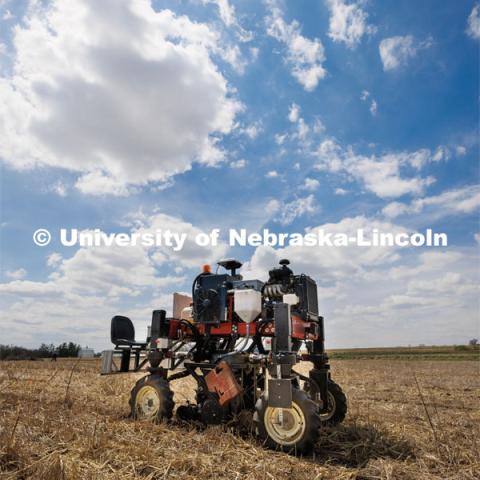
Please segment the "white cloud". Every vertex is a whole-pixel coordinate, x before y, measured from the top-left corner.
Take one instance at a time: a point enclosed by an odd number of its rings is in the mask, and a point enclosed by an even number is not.
[[[219,15],[225,26],[229,27],[234,29],[239,40],[243,42],[248,42],[252,40],[253,36],[252,32],[247,31],[242,28],[239,23],[236,16],[235,7],[227,0],[202,0],[203,4],[209,4],[207,3],[215,4],[218,8]]]
[[[332,139],[322,141],[317,151],[319,162],[314,166],[318,170],[325,170],[335,173],[342,173],[351,178],[362,182],[366,189],[383,198],[396,197],[406,194],[420,195],[427,186],[435,181],[432,177],[423,178],[418,175],[413,177],[402,177],[402,169],[409,166],[419,169],[428,162],[433,161],[431,153],[428,149],[422,149],[412,152],[405,152],[389,153],[379,156],[373,155],[369,156],[356,154],[351,147],[344,149]]]
[[[0,284],[0,291],[4,302],[2,306],[2,327],[9,330],[9,341],[21,344],[37,345],[43,341],[60,341],[64,339],[83,342],[105,348],[108,343],[109,320],[115,313],[132,314],[136,324],[141,326],[139,338],[144,337],[152,308],[165,308],[170,310],[172,292],[187,280],[180,268],[199,268],[203,263],[215,261],[225,256],[228,247],[223,243],[216,247],[199,247],[193,240],[202,230],[192,224],[164,214],[155,214],[139,218],[137,223],[131,219],[130,233],[154,233],[158,230],[187,233],[189,239],[182,250],[177,253],[167,246],[153,247],[134,246],[126,247],[81,247],[67,259],[57,253],[51,254],[47,259],[47,265],[53,270],[47,281],[36,281],[16,280]],[[17,321],[25,317],[25,311],[34,311],[37,324],[34,332],[25,331]],[[183,275],[171,274],[172,269]]]
[[[393,263],[398,257],[397,248],[381,247],[358,247],[354,245],[342,247],[323,247],[291,246],[284,248],[275,249],[268,247],[262,247],[256,251],[246,268],[253,270],[263,278],[268,274],[268,265],[264,262],[268,261],[270,266],[282,258],[288,258],[296,270],[307,273],[315,278],[321,278],[328,281],[333,281],[363,272],[368,267],[372,267],[376,265]],[[363,229],[367,237],[375,229],[395,233],[406,232],[405,228],[393,225],[391,223],[372,220],[361,216],[352,218],[344,218],[340,222],[319,225],[305,230],[314,234],[322,230],[333,235],[340,233],[350,236],[356,235],[357,229]],[[264,254],[270,249],[270,255]]]
[[[279,217],[274,220],[283,225],[288,225],[292,223],[295,219],[308,214],[314,213],[318,210],[318,206],[313,195],[311,194],[306,197],[302,198],[298,198],[290,202],[284,203],[280,205],[279,210]]]
[[[335,42],[344,42],[348,48],[355,48],[360,42],[364,34],[371,34],[375,32],[376,28],[367,24],[368,14],[364,12],[361,6],[361,2],[355,2],[347,4],[342,0],[327,0],[327,5],[330,11],[329,30],[328,36]]]
[[[288,258],[295,273],[305,273],[317,280],[320,310],[324,317],[329,332],[328,343],[330,348],[341,347],[403,345],[424,343],[431,344],[447,344],[464,342],[477,330],[479,301],[477,249],[463,249],[433,250],[366,247],[295,247],[279,248],[261,247],[256,249],[250,261],[246,263],[242,272],[246,277],[266,279],[267,272],[282,258]],[[321,225],[308,230],[314,232],[318,229],[333,233],[337,232],[354,233],[359,227],[370,233],[374,228],[383,232],[405,232],[405,228],[386,222],[381,222],[363,217],[343,218],[339,223]],[[452,330],[452,318],[457,320]]]
[[[342,188],[336,188],[334,192],[336,196],[337,195],[342,195],[342,196],[347,194],[348,192],[348,191]]]
[[[447,160],[451,157],[450,156],[449,150],[442,146],[438,146],[432,157],[432,160],[437,162],[443,160],[443,159]]]
[[[239,159],[239,160],[231,162],[230,165],[230,167],[236,169],[240,169],[245,167],[247,163],[245,159]]]
[[[19,269],[12,271],[6,271],[5,274],[6,276],[15,280],[20,280],[24,278],[27,274],[27,271],[23,268],[19,268]]]
[[[164,181],[173,175],[190,169],[193,161],[215,164],[225,157],[216,144],[219,137],[232,131],[235,116],[242,106],[229,94],[229,86],[212,59],[215,54],[227,58],[231,53],[223,46],[218,34],[207,25],[190,21],[186,16],[178,17],[169,10],[155,12],[148,0],[106,1],[100,3],[90,0],[81,3],[58,0],[46,4],[35,2],[14,32],[13,72],[10,77],[0,79],[0,117],[5,120],[0,124],[0,156],[14,168],[23,169],[41,165],[60,167],[84,173],[77,185],[83,192],[125,194],[129,184]]]
[[[275,141],[277,145],[282,145],[287,137],[287,134],[275,134]]]
[[[267,178],[277,178],[279,175],[277,171],[275,170],[270,170],[272,171],[268,171],[266,175]]]
[[[316,179],[311,178],[307,177],[304,181],[304,183],[302,187],[301,188],[305,190],[308,190],[313,191],[317,190],[320,185],[320,182]]]
[[[469,37],[476,39],[480,39],[480,5],[476,4],[473,8],[468,18],[468,20],[466,32]]]
[[[300,107],[297,104],[293,103],[290,107],[288,115],[288,120],[293,123],[297,122],[299,118],[300,111]]]
[[[366,101],[370,95],[370,92],[367,90],[363,90],[361,94],[360,98],[362,101]]]
[[[314,119],[313,127],[313,131],[315,134],[319,134],[324,132],[325,131],[325,127],[322,121],[318,118],[318,117]]]
[[[372,116],[376,115],[378,110],[378,106],[377,101],[373,98],[371,98],[371,100],[369,110]],[[364,102],[368,100],[371,95],[369,91],[365,90],[363,90],[361,94],[360,99]]]
[[[278,200],[275,199],[271,199],[267,204],[265,208],[267,213],[270,215],[272,215],[276,213],[280,210],[281,204]]]
[[[306,91],[313,91],[316,87],[321,79],[325,77],[326,71],[322,65],[325,60],[324,49],[321,41],[317,38],[310,40],[302,35],[300,25],[296,20],[287,24],[283,18],[283,13],[277,5],[275,1],[270,1],[269,6],[272,13],[266,18],[267,28],[267,33],[280,42],[285,44],[287,51],[285,59],[291,69],[291,73]]]
[[[83,175],[77,180],[75,187],[84,194],[97,195],[127,196],[133,192],[132,188],[128,186],[124,180],[116,178],[96,169],[95,171],[90,172]]]
[[[230,4],[228,0],[202,0],[204,4],[211,3],[216,4],[218,8],[220,17],[226,26],[231,26],[236,24],[237,22],[235,14],[235,7]]]
[[[388,204],[382,209],[382,213],[388,218],[395,218],[407,212],[408,210],[408,206],[400,202],[392,202]]]
[[[54,193],[64,198],[67,194],[67,187],[63,182],[59,181],[57,182],[56,182],[52,185],[51,186],[49,190]]]
[[[296,138],[300,139],[302,141],[306,139],[310,131],[310,127],[309,126],[303,119],[304,118],[300,118],[297,123],[297,129]]]
[[[252,140],[256,138],[262,130],[261,122],[257,122],[240,129],[240,133],[244,134],[245,135]]]
[[[54,267],[58,266],[62,259],[63,258],[62,255],[56,252],[54,252],[47,257],[47,266]]]
[[[389,218],[393,218],[407,214],[418,214],[424,211],[433,218],[439,218],[445,216],[471,213],[480,208],[480,187],[476,185],[445,191],[438,195],[416,199],[409,204],[397,202],[393,202],[384,207],[382,211],[385,216]]]
[[[455,149],[456,155],[458,157],[464,156],[466,154],[467,150],[464,146],[461,145],[457,145]]]
[[[404,36],[396,36],[383,39],[379,45],[379,51],[383,66],[384,71],[392,71],[400,68],[406,65],[410,59],[416,56],[419,50],[427,48],[431,46],[431,40],[429,39],[423,42],[415,42],[412,35],[408,35]]]

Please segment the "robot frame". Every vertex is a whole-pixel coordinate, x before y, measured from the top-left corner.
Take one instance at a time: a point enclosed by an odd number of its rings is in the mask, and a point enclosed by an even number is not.
[[[173,317],[167,318],[165,310],[154,310],[148,339],[143,342],[136,341],[133,323],[125,316],[114,316],[111,322],[111,339],[116,348],[102,353],[102,374],[148,371],[133,387],[130,399],[131,414],[135,419],[156,421],[172,418],[174,409],[173,393],[169,385],[175,380],[189,376],[196,380],[196,403],[177,406],[176,415],[183,420],[196,420],[206,424],[222,424],[234,418],[248,418],[256,433],[268,447],[298,454],[308,453],[319,437],[322,424],[338,424],[345,418],[347,407],[346,398],[340,387],[331,379],[330,368],[324,345],[324,318],[318,314],[317,286],[314,280],[305,274],[295,275],[286,259],[280,261],[280,267],[269,270],[269,281],[245,280],[236,272],[243,264],[229,258],[217,263],[229,273],[213,273],[207,264],[192,283],[192,296],[174,294]],[[293,369],[300,362],[311,362],[312,366],[307,377]],[[119,367],[114,361],[120,357]]]

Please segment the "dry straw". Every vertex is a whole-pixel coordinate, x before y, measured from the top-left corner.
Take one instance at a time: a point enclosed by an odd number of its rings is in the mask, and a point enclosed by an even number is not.
[[[344,387],[349,398],[349,415],[342,427],[324,430],[312,457],[299,458],[267,450],[249,433],[238,434],[234,426],[205,428],[173,422],[159,425],[135,423],[128,416],[128,394],[138,375],[99,377],[97,360],[61,360],[57,362],[0,362],[0,479],[86,480],[121,479],[290,479],[306,480],[323,479],[480,479],[480,462],[476,443],[480,424],[478,363],[474,361],[426,361],[414,363],[397,360],[337,360],[332,363],[335,379]],[[193,398],[193,382],[187,378],[175,384],[175,399],[181,403]]]

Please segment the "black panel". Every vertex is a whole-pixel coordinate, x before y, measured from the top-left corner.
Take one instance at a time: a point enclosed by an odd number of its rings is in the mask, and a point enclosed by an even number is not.
[[[169,323],[166,318],[166,314],[165,310],[153,310],[152,315],[151,338],[157,338],[161,337],[166,338],[169,334]]]
[[[216,324],[226,320],[225,315],[227,296],[227,282],[232,277],[225,275],[208,275],[200,276],[197,281],[197,285],[193,295],[194,316],[196,322],[207,324]]]
[[[298,309],[301,314],[306,320],[309,315],[318,316],[318,295],[316,282],[308,276],[302,274],[302,275],[295,276],[295,292],[300,300]]]
[[[275,327],[274,348],[274,352],[289,352],[292,350],[291,343],[291,321],[289,305],[285,303],[278,303],[274,305],[274,321]]]
[[[268,379],[268,406],[276,408],[292,408],[292,383],[291,379]]]

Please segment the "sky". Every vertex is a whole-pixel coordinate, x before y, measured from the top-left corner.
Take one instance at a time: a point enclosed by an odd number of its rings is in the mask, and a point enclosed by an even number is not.
[[[281,258],[289,258],[294,272],[308,274],[316,280],[329,348],[431,344],[462,344],[479,335],[479,72],[480,4],[465,0],[401,2],[391,0],[245,1],[220,0],[160,1],[139,0],[25,1],[0,0],[0,143],[1,201],[0,343],[29,346],[70,340],[99,350],[109,348],[109,319],[117,313],[132,317],[139,338],[144,337],[153,309],[171,309],[173,291],[187,292],[202,264],[233,256],[243,262],[243,277],[264,279]],[[168,247],[64,247],[56,234],[61,228],[129,233],[171,229],[193,235],[219,227],[223,236],[229,228],[290,233],[324,230],[349,233],[358,229],[407,232],[431,230],[448,233],[447,247],[229,247],[224,236],[216,247],[199,247],[189,240],[181,252]],[[54,236],[49,246],[37,247],[31,237],[37,228],[47,228]]]

